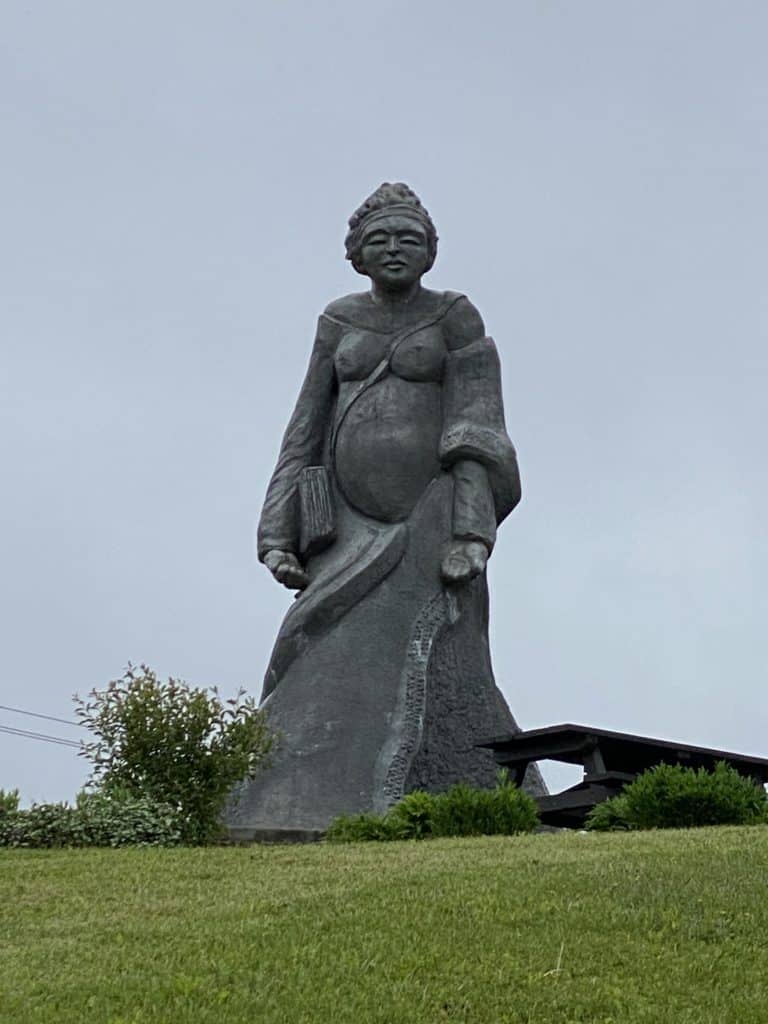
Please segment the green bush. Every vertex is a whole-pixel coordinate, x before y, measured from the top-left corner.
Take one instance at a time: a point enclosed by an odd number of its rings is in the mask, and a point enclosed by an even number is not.
[[[79,794],[75,807],[65,803],[49,804],[33,804],[31,808],[8,813],[0,817],[0,847],[51,848],[82,846],[116,847],[134,845],[178,845],[181,839],[182,830],[174,808],[156,802],[145,796],[136,797],[129,794],[97,793]]]
[[[354,816],[340,816],[332,822],[326,833],[326,839],[332,842],[386,841],[401,838],[398,833],[397,828],[388,815],[384,816],[371,813],[365,813]]]
[[[423,791],[414,791],[404,796],[392,809],[386,818],[393,833],[392,838],[401,839],[420,839],[425,838],[433,834],[434,824],[438,799],[436,795]]]
[[[511,834],[532,831],[540,821],[535,801],[510,781],[506,772],[500,772],[496,787],[490,790],[475,789],[465,784],[457,784],[439,795],[420,791],[409,793],[385,815],[366,814],[336,818],[325,835],[332,842],[379,841],[403,839],[423,839],[428,837]]]
[[[626,831],[632,828],[629,820],[627,807],[625,798],[622,794],[597,804],[589,813],[586,823],[586,829],[593,831]]]
[[[507,771],[502,769],[499,773],[496,788],[491,791],[490,801],[491,807],[491,822],[495,830],[484,834],[510,834],[532,832],[540,823],[538,806],[535,800],[512,782]]]
[[[535,801],[510,781],[506,773],[500,773],[496,787],[491,790],[476,789],[464,784],[455,785],[437,798],[433,823],[433,835],[448,836],[512,834],[532,831],[539,822],[538,811]]]
[[[0,815],[14,812],[18,810],[19,800],[19,793],[18,789],[10,791],[0,790]]]
[[[66,804],[59,804],[33,804],[31,808],[10,813],[0,817],[0,846],[40,848],[60,847],[78,844],[77,811]]]
[[[768,820],[768,797],[763,786],[741,775],[725,762],[719,762],[712,771],[701,768],[697,770],[676,765],[661,764],[646,771],[624,789],[621,795],[596,807],[588,817],[587,828],[594,830],[614,828],[684,828],[712,825],[737,824],[755,824]]]
[[[170,804],[158,802],[145,795],[133,795],[129,792],[114,791],[110,793],[103,792],[83,793],[78,796],[76,807],[83,832],[87,838],[88,845],[118,847],[133,845],[154,845],[169,846],[178,845],[182,839],[183,828],[177,812]]]
[[[198,689],[172,678],[164,683],[144,664],[138,670],[130,666],[121,679],[110,682],[105,690],[91,692],[87,701],[75,696],[78,718],[97,738],[83,745],[83,753],[92,763],[91,783],[103,793],[118,792],[172,807],[180,824],[182,839],[188,845],[213,841],[222,834],[221,818],[228,798],[235,784],[253,776],[267,761],[273,742],[264,714],[241,689],[233,699],[222,701],[216,689]]]

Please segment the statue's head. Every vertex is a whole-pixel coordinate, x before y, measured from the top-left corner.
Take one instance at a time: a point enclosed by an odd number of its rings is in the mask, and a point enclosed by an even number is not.
[[[407,244],[409,226],[414,236],[423,239],[424,251],[424,263],[421,275],[430,269],[436,257],[438,237],[432,220],[416,194],[404,183],[385,183],[365,200],[349,219],[349,230],[345,240],[346,256],[358,273],[370,276],[365,264],[364,243],[375,242],[378,233],[393,230],[400,232]]]

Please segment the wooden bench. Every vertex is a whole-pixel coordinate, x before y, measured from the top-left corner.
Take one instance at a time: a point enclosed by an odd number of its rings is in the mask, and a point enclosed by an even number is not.
[[[582,766],[585,772],[581,782],[559,793],[537,798],[542,823],[562,827],[581,828],[589,812],[596,804],[616,795],[647,768],[663,763],[712,770],[718,761],[725,761],[741,774],[764,784],[768,782],[768,759],[625,733],[566,723],[487,740],[478,745],[492,750],[499,765],[508,769],[517,783],[521,784],[528,764],[541,760],[553,760]]]

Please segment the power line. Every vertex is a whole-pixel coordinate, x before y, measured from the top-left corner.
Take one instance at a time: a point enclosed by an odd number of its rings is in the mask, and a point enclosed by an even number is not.
[[[0,732],[20,736],[24,738],[32,738],[56,744],[80,749],[80,743],[59,737],[18,729],[11,727],[0,725]]]
[[[82,727],[82,723],[69,720],[41,713],[37,713],[3,705],[0,704],[0,710],[3,710],[29,716],[48,720],[64,724]]]
[[[35,739],[72,748],[81,749],[81,743],[70,740],[45,734],[22,730],[11,727],[0,725],[0,732],[27,738]]]

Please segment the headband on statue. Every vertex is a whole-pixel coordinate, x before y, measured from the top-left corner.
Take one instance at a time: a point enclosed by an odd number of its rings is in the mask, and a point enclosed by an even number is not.
[[[430,227],[432,224],[428,214],[414,205],[402,203],[395,203],[370,212],[361,219],[356,228],[357,232],[361,235],[372,221],[394,215],[406,216],[418,220],[424,227]]]

